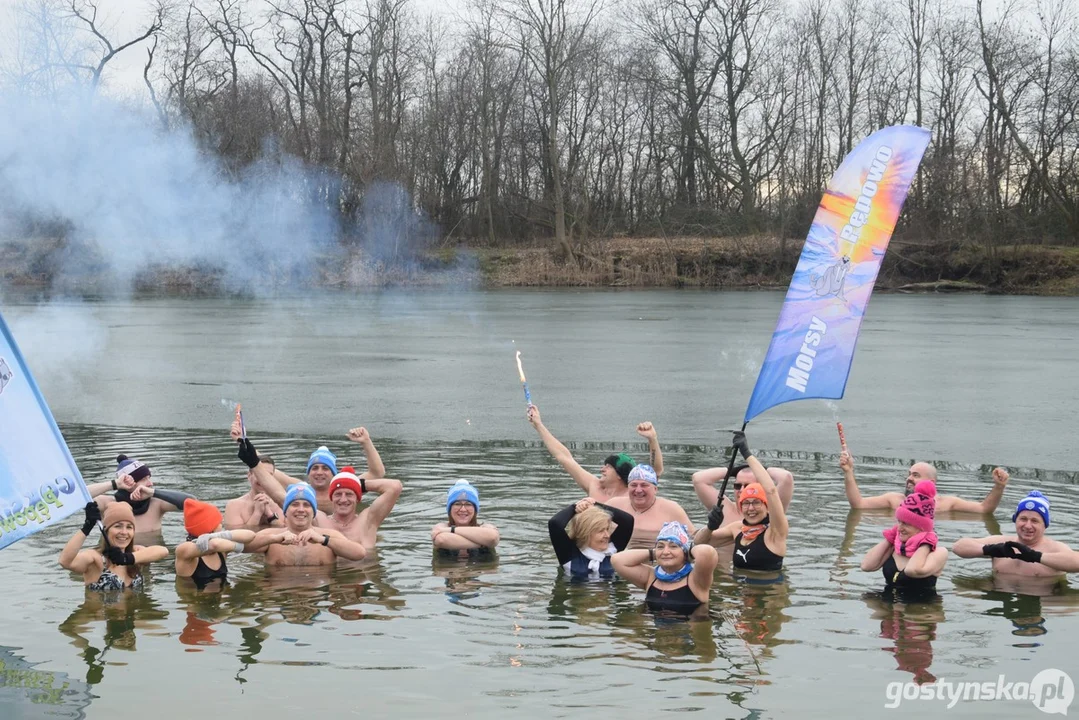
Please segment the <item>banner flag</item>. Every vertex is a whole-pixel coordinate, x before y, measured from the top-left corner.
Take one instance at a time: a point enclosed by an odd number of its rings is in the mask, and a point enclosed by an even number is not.
[[[0,549],[82,510],[90,500],[89,494],[61,433],[20,352],[4,320],[0,316]]]
[[[899,213],[930,138],[929,130],[913,126],[890,126],[873,133],[852,150],[834,174],[819,205],[785,299],[776,328],[745,415],[745,423],[776,405],[806,398],[843,398],[861,323]]]

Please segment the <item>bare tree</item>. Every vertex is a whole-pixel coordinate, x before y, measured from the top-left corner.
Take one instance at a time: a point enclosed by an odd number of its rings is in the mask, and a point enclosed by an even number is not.
[[[542,93],[540,97],[546,117],[546,150],[548,157],[555,242],[566,259],[575,262],[572,246],[566,228],[566,209],[560,129],[562,117],[568,98],[567,87],[568,77],[586,50],[590,31],[602,8],[601,0],[586,0],[577,8],[572,8],[566,0],[515,0],[514,4],[508,5],[505,9],[517,24],[523,53],[541,80]]]
[[[153,18],[145,30],[134,38],[117,46],[105,35],[99,26],[98,15],[98,7],[90,0],[80,4],[79,0],[72,0],[70,7],[72,15],[77,18],[96,39],[101,47],[101,56],[95,65],[83,65],[82,68],[90,73],[90,82],[91,88],[96,89],[100,82],[102,73],[109,62],[117,55],[127,49],[153,36],[161,29],[166,9],[165,4],[159,4],[154,13]]]

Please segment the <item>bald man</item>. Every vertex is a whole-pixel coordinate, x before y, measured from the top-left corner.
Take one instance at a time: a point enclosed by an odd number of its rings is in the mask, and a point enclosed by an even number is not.
[[[840,456],[840,466],[844,475],[846,496],[852,509],[896,509],[902,504],[906,495],[912,493],[916,484],[923,480],[937,481],[937,472],[934,466],[925,462],[917,462],[910,467],[906,480],[905,493],[890,492],[870,497],[863,497],[856,482],[853,467],[853,460],[849,452],[843,451]],[[1002,467],[993,470],[993,486],[983,501],[977,502],[963,499],[956,496],[936,495],[936,512],[962,512],[984,514],[990,514],[994,512],[1001,500],[1010,475]]]

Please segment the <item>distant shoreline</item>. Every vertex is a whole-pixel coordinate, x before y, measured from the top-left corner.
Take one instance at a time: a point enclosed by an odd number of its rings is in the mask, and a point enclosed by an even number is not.
[[[267,273],[262,286],[271,291],[295,289],[374,290],[385,288],[467,287],[481,289],[510,288],[682,288],[746,290],[757,289],[780,290],[787,288],[802,248],[802,240],[756,236],[740,238],[616,238],[589,241],[571,263],[557,258],[551,246],[489,246],[464,242],[430,249],[413,261],[388,265],[371,261],[360,250],[312,259],[310,271],[304,275]],[[1070,297],[1079,296],[1079,248],[1036,245],[991,247],[954,242],[909,243],[893,239],[875,285],[878,292],[919,293],[970,293]],[[73,278],[50,267],[50,240],[0,245],[0,285],[4,290],[31,294],[104,297],[116,294],[116,287],[103,262],[88,263],[80,276]],[[214,267],[155,267],[143,269],[127,283],[131,294],[178,297],[205,297],[252,294],[231,286]]]

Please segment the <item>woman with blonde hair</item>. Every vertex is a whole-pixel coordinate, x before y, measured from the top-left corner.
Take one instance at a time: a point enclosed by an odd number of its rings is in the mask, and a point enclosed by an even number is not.
[[[609,579],[614,577],[614,570],[611,564],[611,556],[625,548],[631,539],[634,523],[633,517],[628,513],[597,502],[591,498],[585,498],[566,507],[548,521],[549,535],[560,565],[574,579]]]
[[[130,505],[124,502],[116,502],[108,505],[102,514],[96,501],[86,504],[84,526],[71,537],[59,556],[59,564],[66,569],[82,574],[87,589],[97,591],[113,591],[142,588],[143,580],[138,567],[168,557],[169,550],[162,546],[140,546],[134,544],[135,526],[135,516]],[[80,549],[92,530],[100,520],[103,538],[96,548]]]

